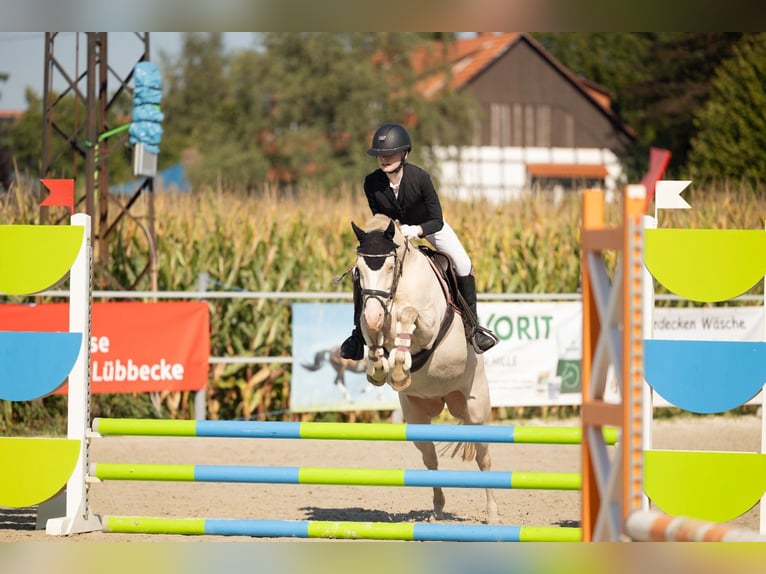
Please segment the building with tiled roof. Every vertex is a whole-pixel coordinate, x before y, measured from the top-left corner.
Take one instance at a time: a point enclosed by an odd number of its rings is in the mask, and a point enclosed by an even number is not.
[[[595,185],[613,190],[622,182],[622,169],[617,156],[620,151],[636,139],[632,131],[613,111],[606,90],[576,75],[564,66],[535,39],[524,33],[481,34],[474,37],[462,38],[446,44],[436,42],[419,47],[412,55],[413,68],[423,76],[418,87],[428,97],[445,89],[469,92],[480,106],[481,112],[472,146],[434,148],[439,164],[439,177],[442,193],[466,199],[480,197],[500,200],[516,196],[522,191],[543,188],[565,190]]]

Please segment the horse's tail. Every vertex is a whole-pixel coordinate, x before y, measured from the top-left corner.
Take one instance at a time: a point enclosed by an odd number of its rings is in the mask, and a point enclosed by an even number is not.
[[[325,361],[328,360],[329,354],[329,350],[323,350],[316,353],[315,355],[313,364],[306,363],[302,363],[301,366],[310,371],[316,371],[321,368]]]
[[[476,455],[476,448],[475,443],[469,442],[460,442],[456,443],[445,443],[440,449],[440,454],[449,456],[452,458],[460,458],[464,461],[471,461],[475,459]]]

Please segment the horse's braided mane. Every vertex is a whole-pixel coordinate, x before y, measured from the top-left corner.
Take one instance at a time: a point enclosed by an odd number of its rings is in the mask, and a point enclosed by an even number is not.
[[[366,222],[364,226],[364,231],[369,232],[379,230],[385,230],[388,226],[391,219],[387,215],[381,214],[375,214],[370,217]]]

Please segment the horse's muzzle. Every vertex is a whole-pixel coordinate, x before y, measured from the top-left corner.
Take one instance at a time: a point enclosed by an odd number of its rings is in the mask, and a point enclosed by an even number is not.
[[[375,298],[369,298],[365,303],[363,313],[365,323],[369,331],[379,331],[383,328],[386,312],[385,308],[379,299]]]

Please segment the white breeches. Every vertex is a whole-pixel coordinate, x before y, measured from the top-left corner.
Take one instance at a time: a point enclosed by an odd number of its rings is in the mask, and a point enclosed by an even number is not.
[[[452,260],[456,275],[462,277],[470,274],[472,267],[472,263],[466,251],[453,229],[445,221],[442,229],[425,237],[433,245],[436,250],[445,254]]]

